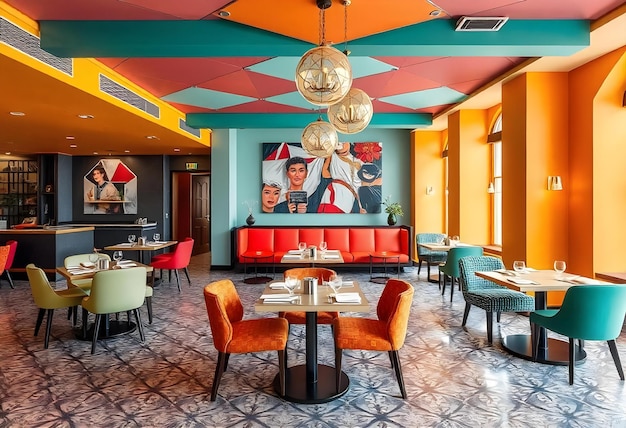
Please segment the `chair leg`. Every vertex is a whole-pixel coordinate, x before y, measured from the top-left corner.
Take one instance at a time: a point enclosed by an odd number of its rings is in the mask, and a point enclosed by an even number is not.
[[[230,353],[228,354],[226,354],[224,365],[224,371],[227,370],[229,362]]]
[[[496,319],[499,324],[500,322],[501,316],[501,312],[496,312]]]
[[[441,288],[442,292],[441,295],[444,296],[445,292],[446,284],[447,280],[447,276],[444,272],[443,275],[440,271],[440,278],[442,278],[442,281],[440,281]]]
[[[5,271],[7,278],[8,281],[11,288],[12,289],[16,288],[14,286],[14,284],[12,278],[9,271],[7,270],[5,270]]]
[[[427,280],[430,281],[430,261],[428,261],[426,262],[427,272]]]
[[[487,333],[488,343],[492,345],[493,339],[492,341],[493,331],[493,312],[488,311],[486,312],[487,324]]]
[[[462,326],[465,326],[471,306],[472,305],[466,302],[462,323]]]
[[[145,342],[145,334],[143,328],[143,326],[140,313],[139,308],[137,308],[133,310],[133,311],[137,325],[137,327],[139,331],[141,342]]]
[[[450,298],[450,302],[454,301],[453,300],[453,294],[454,290],[455,278],[453,277],[451,277],[451,281],[450,290],[451,294]]]
[[[283,397],[285,396],[286,390],[285,370],[286,364],[285,358],[286,350],[279,350],[278,353],[279,372],[280,386],[280,396]]]
[[[625,380],[624,373],[620,359],[615,340],[611,340],[607,341],[612,356],[618,372],[619,376],[621,380]]]
[[[153,322],[152,300],[152,297],[146,297],[146,305],[148,313],[149,324],[152,324]]]
[[[47,322],[44,341],[44,348],[48,350],[49,339],[50,335],[53,316],[54,310],[52,309],[48,309],[47,314]]]
[[[175,268],[174,272],[176,279],[178,290],[179,292],[183,291],[181,289],[179,275],[177,268],[176,270]]]
[[[422,264],[422,260],[418,260],[418,271],[417,276],[419,277],[421,269]]]
[[[102,314],[96,314],[92,341],[91,354],[94,354],[96,349],[99,332],[101,322],[102,318]],[[105,315],[108,316],[108,314]]]
[[[187,267],[184,267],[184,271],[190,286],[191,286],[191,282],[189,272]]]
[[[392,357],[393,365],[396,375],[398,383],[401,393],[403,399],[406,399],[407,397],[406,391],[401,368],[401,364],[398,352],[399,351],[395,350],[390,352]]]
[[[341,386],[341,378],[342,356],[342,349],[335,347],[335,371],[336,389],[337,393],[339,393]]]
[[[225,361],[228,354],[220,352],[218,352],[218,359],[215,372],[212,388],[211,395],[211,401],[216,401],[217,393],[220,381],[225,368]]]
[[[83,338],[86,338],[87,336],[88,324],[88,312],[87,310],[83,308],[82,313],[82,324]]]
[[[574,382],[574,376],[575,356],[575,339],[573,338],[569,338],[569,383],[571,386]]]
[[[532,361],[536,363],[538,353],[539,337],[539,327],[537,324],[531,323],[531,338],[532,350],[531,348],[532,356]]]
[[[45,314],[46,310],[44,309],[39,309],[38,316],[36,322],[34,333],[34,336],[37,336],[40,328],[43,321],[43,318]]]

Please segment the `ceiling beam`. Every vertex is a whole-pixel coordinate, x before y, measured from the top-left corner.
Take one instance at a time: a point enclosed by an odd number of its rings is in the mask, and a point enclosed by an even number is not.
[[[227,129],[270,129],[303,128],[318,119],[319,113],[286,113],[282,114],[232,113],[188,113],[186,117],[186,124],[191,127],[196,128]],[[367,128],[414,129],[423,128],[432,124],[432,115],[420,113],[375,113]]]
[[[41,48],[59,57],[89,58],[166,57],[298,56],[314,46],[310,43],[229,21],[215,20],[198,21],[40,21]],[[452,20],[437,19],[358,39],[349,42],[349,50],[356,56],[568,56],[590,45],[590,22],[585,20],[509,20],[498,32],[456,32]]]

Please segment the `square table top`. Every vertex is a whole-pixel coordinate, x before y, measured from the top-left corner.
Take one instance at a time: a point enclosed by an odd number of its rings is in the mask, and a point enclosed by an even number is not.
[[[178,243],[178,241],[160,241],[156,242],[152,241],[148,241],[147,245],[140,245],[137,243],[132,244],[130,243],[121,243],[109,246],[104,247],[104,250],[111,251],[152,251],[161,249],[169,247],[174,245]]]
[[[573,274],[566,273],[562,274],[562,279],[557,279],[556,272],[552,270],[529,270],[523,273],[516,273],[513,271],[502,270],[504,271],[476,271],[475,275],[494,282],[510,289],[523,292],[530,292],[565,291],[572,286],[590,284],[606,284],[606,282]],[[515,283],[516,280],[527,280],[532,283],[525,284]]]
[[[66,267],[62,266],[56,268],[57,272],[67,279],[69,285],[72,280],[87,279],[92,278],[98,270],[94,269],[93,271],[79,274],[71,274]],[[148,273],[154,271],[152,266],[133,261],[136,266],[131,267],[144,267]],[[114,261],[110,261],[110,269],[114,269],[115,263]]]
[[[295,252],[297,250],[292,250],[292,253],[288,252],[283,255],[281,259],[280,263],[289,264],[301,264],[305,263],[326,264],[337,264],[344,263],[344,260],[339,250],[326,250],[325,254],[332,255],[332,258],[326,258],[319,249],[316,253],[316,257],[314,258],[298,256]]]

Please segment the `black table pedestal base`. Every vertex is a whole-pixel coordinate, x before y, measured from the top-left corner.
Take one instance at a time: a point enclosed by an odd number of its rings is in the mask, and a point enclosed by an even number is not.
[[[137,325],[133,322],[114,320],[110,320],[108,323],[108,333],[104,325],[101,326],[99,332],[98,339],[104,339],[113,338],[122,335],[128,334],[133,332],[137,329]],[[93,323],[87,331],[87,336],[83,335],[82,328],[76,330],[76,338],[80,340],[92,341],[93,337],[94,329]]]
[[[317,404],[329,402],[345,394],[349,387],[349,380],[347,375],[343,371],[341,375],[340,388],[337,392],[335,377],[335,368],[325,365],[317,365],[318,379],[315,385],[307,385],[306,378],[306,365],[300,365],[286,369],[286,393],[284,399],[291,402],[303,404]],[[280,379],[278,374],[274,380],[273,385],[276,392],[280,395]]]
[[[540,349],[536,362],[553,365],[569,365],[569,343],[564,341],[553,338],[548,338],[548,344],[544,352]],[[505,349],[512,354],[520,358],[532,361],[532,342],[531,335],[519,334],[506,336],[502,340],[502,344]],[[576,343],[574,354],[576,364],[585,360],[587,353]]]
[[[273,279],[267,276],[255,276],[253,277],[246,278],[242,281],[247,284],[264,284],[272,280]]]

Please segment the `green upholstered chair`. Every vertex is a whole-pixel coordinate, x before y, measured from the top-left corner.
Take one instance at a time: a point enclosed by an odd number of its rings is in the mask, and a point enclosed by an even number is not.
[[[467,256],[459,260],[461,286],[463,295],[466,302],[462,325],[465,326],[471,306],[476,306],[486,311],[488,343],[492,344],[493,318],[493,313],[497,313],[497,321],[500,322],[500,313],[505,312],[532,312],[535,308],[534,298],[523,293],[499,285],[491,281],[475,276],[474,271],[491,271],[504,268],[503,262],[498,258],[487,256]]]
[[[569,288],[566,293],[560,309],[556,310],[538,310],[530,314],[530,319],[533,335],[533,358],[536,357],[539,344],[539,328],[544,327],[569,338],[569,385],[574,383],[574,358],[575,340],[606,340],[621,380],[625,379],[615,340],[620,335],[626,313],[626,285],[578,285]]]
[[[142,343],[145,339],[139,309],[144,303],[146,291],[146,267],[134,267],[132,268],[100,271],[94,274],[90,295],[82,300],[83,314],[83,331],[86,332],[88,319],[87,311],[96,314],[93,335],[91,353],[95,353],[102,317],[114,313],[132,311],[135,317]]]
[[[346,349],[388,352],[391,364],[394,369],[402,397],[406,400],[407,396],[403,379],[400,360],[398,352],[405,342],[411,306],[414,294],[414,289],[412,285],[405,281],[397,279],[388,279],[377,305],[377,318],[353,317],[339,317],[334,320],[333,325],[335,347],[336,387],[340,391],[342,356],[342,351]]]
[[[80,254],[68,256],[64,260],[64,266],[66,269],[71,266],[78,266],[82,263],[90,262],[89,257],[91,253],[84,254]],[[149,324],[152,324],[153,320],[152,301],[154,291],[151,285],[146,288],[145,300],[148,314]],[[86,278],[84,279],[77,279],[72,281],[72,285],[83,289],[89,294],[93,278]],[[99,253],[99,258],[102,259],[111,260],[110,255],[103,253]]]
[[[418,277],[420,273],[422,262],[426,262],[427,272],[427,279],[430,279],[430,268],[431,264],[437,264],[445,262],[447,257],[447,251],[435,251],[424,248],[418,244],[425,243],[438,243],[444,241],[445,235],[441,233],[418,233],[416,237],[418,256]]]
[[[483,256],[483,251],[482,247],[472,246],[465,246],[463,247],[459,247],[451,248],[448,252],[446,262],[439,267],[439,280],[442,290],[442,296],[445,294],[446,280],[449,276],[451,282],[450,291],[450,300],[452,303],[453,297],[455,280],[460,284],[459,277],[460,279],[459,261],[462,257],[471,256]]]
[[[75,308],[82,303],[82,299],[87,295],[81,288],[71,288],[64,290],[57,291],[52,288],[48,280],[44,271],[33,264],[26,265],[26,270],[34,301],[39,311],[33,336],[37,336],[43,320],[44,315],[47,311],[47,321],[44,342],[44,348],[48,349],[52,321],[54,310],[63,308],[74,309],[74,324],[76,320],[76,312]]]

